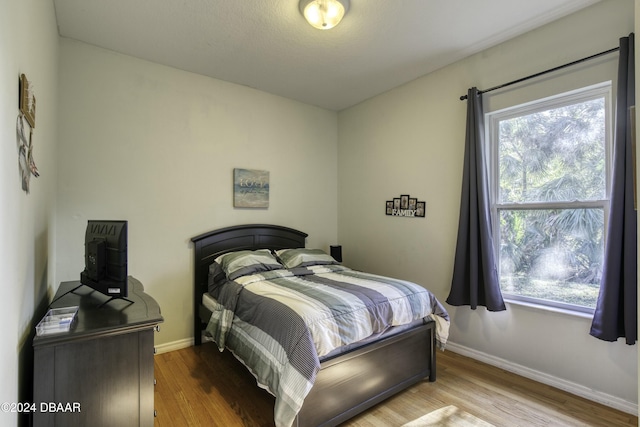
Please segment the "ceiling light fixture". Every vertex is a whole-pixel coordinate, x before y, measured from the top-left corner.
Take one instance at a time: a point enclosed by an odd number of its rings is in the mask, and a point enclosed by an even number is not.
[[[348,10],[350,4],[350,0],[300,0],[299,5],[300,12],[311,25],[316,28],[325,30],[330,29],[338,25]]]

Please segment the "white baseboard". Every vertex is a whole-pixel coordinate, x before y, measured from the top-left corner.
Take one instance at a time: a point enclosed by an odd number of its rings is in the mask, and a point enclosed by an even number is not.
[[[447,344],[447,350],[460,354],[519,375],[562,390],[584,398],[636,416],[638,415],[638,404],[604,393],[589,388],[530,368],[460,345],[449,341]]]
[[[189,347],[194,345],[194,341],[192,337],[168,343],[157,345],[155,346],[156,354],[160,354],[172,351],[178,350]]]

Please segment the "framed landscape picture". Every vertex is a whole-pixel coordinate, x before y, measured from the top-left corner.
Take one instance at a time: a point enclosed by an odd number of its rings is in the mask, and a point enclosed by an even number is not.
[[[248,169],[234,168],[234,207],[239,208],[268,208],[269,204],[269,172],[267,171]]]

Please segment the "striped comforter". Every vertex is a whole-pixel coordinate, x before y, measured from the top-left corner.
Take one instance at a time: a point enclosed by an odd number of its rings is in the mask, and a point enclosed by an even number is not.
[[[226,282],[212,293],[216,302],[207,330],[221,351],[226,346],[250,369],[261,387],[265,388],[276,397],[274,416],[277,427],[291,426],[312,386],[320,366],[320,358],[335,349],[361,340],[394,326],[403,325],[422,318],[435,319],[438,345],[443,348],[446,342],[449,326],[449,317],[445,310],[432,294],[424,288],[411,282],[355,271],[341,265],[322,265],[284,270],[276,270],[245,276]]]

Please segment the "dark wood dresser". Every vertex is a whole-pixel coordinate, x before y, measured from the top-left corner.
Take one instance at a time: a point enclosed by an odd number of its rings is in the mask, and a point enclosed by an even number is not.
[[[133,277],[129,277],[128,288],[128,301],[117,299],[109,301],[108,297],[76,282],[62,282],[50,308],[79,306],[77,316],[69,331],[50,335],[36,336],[33,341],[34,353],[34,426],[110,426],[154,426],[154,333],[163,320],[158,303],[144,291],[142,284]],[[73,292],[64,294],[77,287]]]

